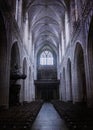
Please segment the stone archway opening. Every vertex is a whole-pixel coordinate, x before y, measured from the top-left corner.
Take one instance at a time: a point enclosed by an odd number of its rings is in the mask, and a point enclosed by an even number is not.
[[[8,77],[8,71],[7,70],[8,66],[7,61],[8,54],[7,53],[7,41],[6,30],[4,21],[1,11],[0,14],[0,106],[6,106],[4,105],[8,106],[8,97],[7,99],[9,92],[9,85],[8,87],[9,83],[8,80],[9,82],[7,75]]]
[[[88,57],[88,64],[89,70],[88,68],[89,74],[88,84],[89,88],[88,91],[89,95],[88,93],[89,99],[88,104],[90,105],[88,106],[93,106],[93,16],[92,16],[89,28],[88,37],[87,51]]]
[[[67,64],[67,68],[68,80],[68,84],[69,96],[69,101],[72,101],[73,100],[72,91],[72,76],[71,67],[71,63],[70,59],[68,59]]]
[[[28,87],[29,97],[29,101],[33,100],[32,99],[32,86],[31,81],[32,83],[31,71],[31,67],[29,67],[29,80],[28,85],[29,83]]]
[[[45,101],[49,101],[50,103],[50,101],[55,99],[59,99],[59,80],[57,78],[57,57],[56,53],[53,48],[52,48],[47,44],[44,46],[38,51],[37,56],[37,80],[35,82],[35,87],[36,99],[41,99]]]
[[[81,47],[80,43],[77,43],[75,53],[75,72],[76,76],[75,74],[76,78],[77,88],[77,92],[76,92],[78,96],[78,101],[84,103],[88,102],[87,101],[87,97],[86,84],[86,80],[85,69],[84,54],[82,46]]]
[[[65,98],[63,98],[65,102],[66,100],[66,79],[65,68],[63,68],[63,89],[64,87],[63,92],[63,97]]]
[[[18,104],[20,99],[19,100],[20,94],[20,90],[21,86],[18,82],[18,79],[20,79],[20,57],[19,50],[17,42],[15,42],[12,47],[11,51],[11,55],[10,70],[10,81],[9,96],[9,106],[13,106]]]
[[[26,80],[23,80],[23,102],[27,101],[26,100],[26,91],[27,93],[26,87],[27,85]],[[27,75],[27,63],[26,58],[24,58],[23,63],[23,74],[26,75]]]
[[[90,24],[90,25],[88,37],[88,48],[87,46],[88,50],[87,48],[88,52],[88,61],[89,69],[89,73],[90,77],[91,87],[93,86],[93,17]]]

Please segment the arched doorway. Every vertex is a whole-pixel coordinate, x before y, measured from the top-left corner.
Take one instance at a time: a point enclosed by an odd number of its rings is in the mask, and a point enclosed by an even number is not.
[[[69,96],[69,100],[72,101],[72,76],[71,67],[71,63],[70,59],[68,59],[67,64],[67,72],[68,80],[68,84]]]
[[[60,73],[60,87],[59,92],[60,96],[60,100],[62,100],[62,83],[63,85],[62,78],[62,73]]]
[[[7,98],[9,93],[9,85],[8,87],[9,81],[7,76],[9,76],[8,73],[8,68],[7,59],[9,51],[8,53],[7,50],[7,39],[5,26],[3,17],[1,13],[0,11],[0,106],[4,105],[8,106],[8,100],[10,99]]]
[[[32,97],[32,91],[31,80],[32,82],[31,75],[31,67],[29,67],[29,83],[28,87],[29,97],[29,101],[31,101]]]
[[[20,72],[20,57],[19,50],[17,42],[15,42],[12,47],[11,50],[11,60],[10,64],[11,62],[10,69],[10,82],[9,97],[9,106],[13,106],[18,104],[19,102],[20,87],[21,88],[20,84],[18,84],[18,75]]]
[[[66,77],[65,72],[65,68],[63,68],[63,100],[66,101]]]
[[[76,85],[77,89],[76,93],[78,93],[75,95],[78,95],[78,101],[84,103],[86,103],[87,99],[86,84],[86,79],[85,70],[84,59],[84,55],[82,47],[79,42],[78,44],[77,42],[75,52],[75,58],[74,56],[75,60],[74,58],[75,62],[75,72],[76,76],[75,74],[76,78],[75,80],[77,80],[74,82],[78,83]]]
[[[90,25],[88,37],[88,44],[87,48],[88,54],[88,60],[89,72],[89,76],[90,80],[89,78],[90,82],[90,89],[93,90],[93,16],[90,24]],[[92,95],[93,95],[93,94],[92,93]]]
[[[23,101],[26,101],[27,95],[27,89],[26,91],[27,84],[27,80],[23,80]],[[24,58],[23,63],[23,74],[27,75],[27,63],[26,58]]]

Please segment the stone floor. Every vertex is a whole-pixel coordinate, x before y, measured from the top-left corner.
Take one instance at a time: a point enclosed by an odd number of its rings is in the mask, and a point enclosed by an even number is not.
[[[42,107],[35,121],[32,126],[31,130],[68,130],[68,128],[66,126],[65,122],[61,119],[59,115],[51,103],[45,103]]]

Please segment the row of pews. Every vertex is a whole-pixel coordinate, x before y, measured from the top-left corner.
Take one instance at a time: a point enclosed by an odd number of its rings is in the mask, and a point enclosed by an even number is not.
[[[69,129],[70,130],[93,130],[93,108],[88,108],[83,104],[84,105],[80,104],[74,104],[70,102],[56,101],[52,101],[52,105],[53,104],[55,108],[58,112],[62,119],[64,119]]]
[[[0,130],[4,130],[2,129],[9,130],[13,130],[13,129],[17,130],[21,130],[25,129],[26,130],[30,130],[33,122],[35,119],[38,113],[42,106],[43,102],[44,101],[34,101],[30,103],[24,103],[24,105],[21,105],[13,107],[7,110],[0,110]]]

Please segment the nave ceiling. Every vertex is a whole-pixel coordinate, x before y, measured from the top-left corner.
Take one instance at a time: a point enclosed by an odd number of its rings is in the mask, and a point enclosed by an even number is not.
[[[50,44],[56,48],[57,50],[59,47],[59,43],[61,43],[60,38],[61,40],[61,32],[63,28],[64,24],[63,23],[65,16],[66,4],[64,0],[27,0],[25,4],[25,11],[29,12],[28,13],[28,18],[30,22],[31,31],[32,31],[33,40],[33,44],[35,44],[35,48],[36,48],[41,44]]]

